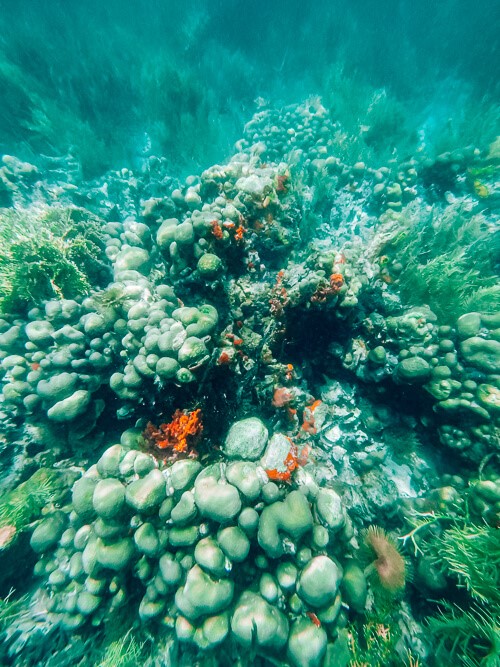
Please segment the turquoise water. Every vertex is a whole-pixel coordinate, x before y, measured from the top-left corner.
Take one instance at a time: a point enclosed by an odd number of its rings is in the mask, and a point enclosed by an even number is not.
[[[492,1],[477,7],[455,1],[439,3],[421,2],[416,6],[403,2],[374,3],[367,0],[348,8],[337,2],[315,3],[314,8],[304,9],[300,3],[254,2],[241,6],[234,2],[146,2],[112,3],[22,3],[14,12],[8,2],[2,7],[2,149],[62,154],[72,148],[92,176],[119,164],[131,165],[148,147],[147,133],[153,154],[161,153],[185,169],[195,161],[203,168],[227,155],[255,108],[254,101],[258,96],[280,105],[294,103],[312,94],[319,94],[343,116],[360,113],[357,105],[368,103],[360,98],[385,87],[396,102],[407,105],[408,132],[431,122],[439,140],[450,118],[460,124],[467,105],[475,106],[485,95],[494,99],[499,55],[496,31],[499,10]]]
[[[0,665],[59,667],[77,665],[352,667],[494,665],[499,663],[500,371],[500,149],[498,3],[430,2],[276,2],[50,2],[0,3],[0,637]]]

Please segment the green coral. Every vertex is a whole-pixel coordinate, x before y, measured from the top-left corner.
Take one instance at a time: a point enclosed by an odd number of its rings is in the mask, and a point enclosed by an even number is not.
[[[93,286],[100,284],[109,277],[104,250],[105,245],[100,220],[83,209],[54,207],[41,210],[32,207],[22,210],[2,209],[0,213],[0,313],[22,313],[45,299],[58,298],[73,298],[88,293]]]

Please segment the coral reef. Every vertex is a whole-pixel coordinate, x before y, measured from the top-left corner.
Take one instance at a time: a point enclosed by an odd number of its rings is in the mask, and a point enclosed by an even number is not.
[[[26,437],[44,431],[43,443],[27,443],[23,463],[10,473],[21,485],[7,496],[0,512],[2,557],[16,561],[15,534],[30,534],[37,584],[30,587],[22,612],[5,623],[2,659],[9,663],[36,655],[37,632],[77,636],[83,656],[90,631],[100,632],[101,663],[141,658],[155,664],[141,633],[159,638],[155,651],[175,664],[268,664],[278,660],[294,667],[311,667],[371,660],[373,664],[432,659],[418,616],[419,605],[433,615],[438,607],[406,595],[410,562],[427,588],[451,599],[460,585],[473,597],[492,605],[482,617],[469,600],[429,624],[441,640],[440,653],[455,656],[444,625],[460,617],[465,632],[479,622],[488,630],[497,611],[489,567],[480,554],[497,550],[492,526],[498,526],[498,458],[500,345],[494,226],[498,213],[489,145],[431,157],[418,150],[413,157],[376,163],[377,150],[400,116],[382,122],[386,100],[375,101],[366,140],[371,159],[353,158],[339,122],[317,97],[301,104],[258,111],[246,126],[232,158],[174,182],[163,158],[146,157],[140,170],[123,169],[71,188],[69,163],[57,161],[39,168],[6,155],[1,173],[10,208],[2,209],[5,286],[0,323],[0,397],[6,441],[23,426]],[[31,483],[62,468],[57,491],[39,484],[30,504],[18,504]],[[482,659],[483,634],[465,643],[463,655]],[[111,637],[104,629],[124,614],[122,633]],[[405,531],[410,521],[401,553],[393,536]],[[469,548],[468,535],[482,548]]]

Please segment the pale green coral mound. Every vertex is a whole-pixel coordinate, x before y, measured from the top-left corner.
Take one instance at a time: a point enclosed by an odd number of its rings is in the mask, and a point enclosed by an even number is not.
[[[263,467],[246,460],[221,461],[204,467],[191,460],[180,460],[169,466],[156,461],[152,456],[114,444],[73,486],[73,503],[63,511],[52,512],[38,524],[30,541],[39,558],[34,572],[44,579],[51,592],[50,610],[66,630],[73,631],[127,606],[145,624],[171,617],[176,640],[206,651],[231,638],[246,647],[256,641],[257,651],[277,651],[288,646],[293,665],[318,665],[329,638],[334,639],[341,606],[342,568],[333,552],[340,554],[349,548],[344,530],[345,511],[338,496],[334,509],[326,487],[319,491],[306,473],[290,487],[269,482]],[[311,651],[301,650],[297,643],[302,626],[311,636]],[[318,614],[324,629],[318,631],[308,615]],[[342,515],[342,521],[334,521],[330,515],[333,510]],[[298,613],[304,616],[302,625],[292,622]],[[244,426],[248,419],[237,423]]]

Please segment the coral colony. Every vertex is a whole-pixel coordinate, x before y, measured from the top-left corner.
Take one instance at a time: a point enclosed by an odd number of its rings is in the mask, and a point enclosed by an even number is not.
[[[0,505],[0,549],[4,571],[15,581],[14,562],[32,563],[36,578],[22,598],[5,590],[0,613],[5,664],[51,664],[49,654],[64,650],[73,665],[91,655],[94,664],[353,666],[424,665],[435,652],[442,664],[498,665],[498,614],[499,516],[500,316],[494,257],[498,242],[498,193],[493,181],[499,165],[498,146],[470,146],[432,158],[423,151],[381,165],[350,160],[341,127],[317,97],[282,110],[262,109],[249,121],[232,157],[178,183],[168,179],[164,159],[145,157],[142,171],[113,171],[94,181],[64,182],[49,164],[37,167],[5,155],[0,172],[0,184],[7,206],[0,211],[0,353],[1,407],[10,452],[3,457],[5,493]],[[464,248],[452,243],[450,225],[470,244]]]

